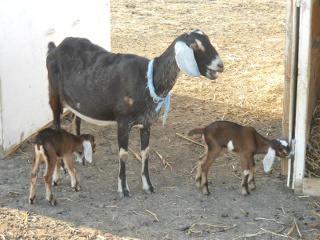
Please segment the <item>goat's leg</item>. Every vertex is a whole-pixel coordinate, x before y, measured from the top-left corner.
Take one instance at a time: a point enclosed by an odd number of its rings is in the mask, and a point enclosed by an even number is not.
[[[80,136],[80,134],[81,120],[82,119],[77,116],[78,115],[72,114],[72,125],[73,133],[78,136]],[[79,158],[83,158],[81,160],[83,165],[85,165],[85,158],[76,152],[75,151],[75,155],[77,156],[77,161],[81,159]]]
[[[30,178],[30,187],[29,202],[30,204],[34,204],[36,200],[36,183],[38,176],[39,171],[39,167],[41,160],[41,155],[36,149],[35,154],[35,155],[33,159],[32,166],[32,170]],[[37,148],[37,146],[34,147]]]
[[[141,174],[143,186],[144,191],[149,194],[154,192],[154,188],[151,183],[149,176],[148,164],[149,160],[149,147],[150,131],[150,127],[145,127],[141,129],[140,130],[141,148],[142,166],[142,170]]]
[[[203,194],[207,195],[211,193],[210,192],[208,188],[208,178],[207,180],[209,170],[211,166],[217,157],[220,155],[221,151],[221,147],[219,146],[212,148],[209,150],[208,151],[207,156],[204,161],[200,162],[198,168],[202,169],[197,171],[201,171],[201,180],[200,187],[202,188],[203,192]]]
[[[199,157],[198,160],[199,160],[198,164],[197,173],[195,178],[197,187],[200,188],[201,188],[201,179],[202,171],[201,166],[205,161],[207,157],[208,152],[207,150],[207,146],[204,153],[204,154]]]
[[[256,187],[254,179],[255,167],[254,157],[253,155],[250,159],[249,164],[249,170],[248,185],[249,190],[254,190]]]
[[[128,151],[128,147],[129,135],[131,128],[132,127],[128,124],[120,123],[118,121],[118,133],[117,131],[118,136],[119,156],[119,166],[118,187],[118,192],[120,199],[121,199],[126,196],[126,197],[130,196],[130,191],[127,183],[126,176],[126,162],[129,156]]]
[[[81,120],[77,115],[73,114],[72,117],[72,125],[73,133],[78,136],[80,136],[80,134]]]
[[[47,147],[48,157],[49,158],[45,157],[44,156],[46,164],[46,169],[45,173],[43,177],[45,183],[46,191],[46,199],[51,206],[53,206],[57,203],[56,202],[53,197],[51,187],[52,181],[52,177],[56,164],[56,163],[58,160],[58,158],[54,152],[53,153],[54,149],[52,148],[48,149]]]
[[[53,180],[52,184],[55,186],[56,186],[60,185],[61,181],[61,173],[60,164],[63,163],[63,160],[58,160],[55,167],[53,174]]]
[[[51,107],[53,114],[53,128],[56,129],[60,129],[60,115],[62,114],[63,110],[63,108],[61,104],[60,99],[58,92],[54,90],[54,88],[51,83],[50,79],[50,75],[49,78],[49,103]]]
[[[240,160],[241,174],[242,179],[241,186],[241,194],[244,195],[250,194],[249,188],[248,186],[249,172],[250,174],[249,167],[248,158],[244,156],[239,156]]]
[[[76,177],[76,169],[74,168],[74,164],[71,153],[69,156],[69,154],[65,156],[64,156],[63,160],[65,163],[65,165],[68,170],[71,180],[71,187],[72,191],[80,191],[81,188],[80,187]]]

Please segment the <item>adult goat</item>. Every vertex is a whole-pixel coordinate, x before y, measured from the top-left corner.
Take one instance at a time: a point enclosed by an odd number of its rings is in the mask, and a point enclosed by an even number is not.
[[[149,177],[148,167],[150,127],[158,119],[161,106],[165,104],[164,122],[168,112],[170,101],[170,91],[174,85],[181,70],[187,74],[196,77],[202,75],[210,79],[217,79],[217,72],[223,72],[224,65],[216,50],[211,44],[208,36],[199,30],[184,34],[175,39],[165,52],[151,61],[146,58],[132,54],[116,54],[109,52],[86,39],[67,37],[57,48],[52,41],[48,45],[47,65],[49,84],[49,102],[53,112],[54,120],[54,128],[60,129],[60,117],[63,107],[70,109],[75,115],[84,120],[101,126],[110,124],[110,120],[117,123],[120,169],[118,180],[118,190],[120,198],[130,195],[125,173],[126,161],[128,157],[128,141],[131,128],[136,124],[140,127],[142,167],[142,177],[143,189],[148,193],[155,192]]]

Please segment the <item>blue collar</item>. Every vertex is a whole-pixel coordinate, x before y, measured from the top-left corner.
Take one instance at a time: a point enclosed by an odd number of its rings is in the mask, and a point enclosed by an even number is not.
[[[148,80],[146,88],[149,88],[150,95],[155,103],[158,103],[158,105],[155,110],[158,112],[161,108],[164,103],[165,103],[165,109],[163,117],[163,126],[165,123],[166,119],[168,115],[170,104],[170,92],[168,93],[166,97],[163,97],[165,98],[159,96],[155,93],[155,89],[153,83],[153,66],[154,60],[150,60],[149,64],[148,65],[147,78]]]

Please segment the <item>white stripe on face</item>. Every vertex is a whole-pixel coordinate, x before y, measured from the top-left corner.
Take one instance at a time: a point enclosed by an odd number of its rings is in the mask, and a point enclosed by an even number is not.
[[[206,67],[214,71],[221,71],[221,67],[218,66],[221,65],[219,66],[223,65],[223,63],[220,57],[218,56],[213,60],[212,60],[210,65],[209,65]]]
[[[287,141],[280,139],[276,139],[285,147],[289,146],[288,145]]]
[[[196,42],[198,47],[201,51],[205,52],[205,48],[200,40],[196,39],[195,38],[195,42]]]

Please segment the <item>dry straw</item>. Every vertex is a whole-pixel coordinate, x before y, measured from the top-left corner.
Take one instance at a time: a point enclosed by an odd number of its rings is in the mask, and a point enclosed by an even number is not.
[[[307,146],[306,163],[306,172],[309,177],[311,177],[320,178],[320,100],[318,100],[313,115],[313,117],[311,125],[310,138]]]

